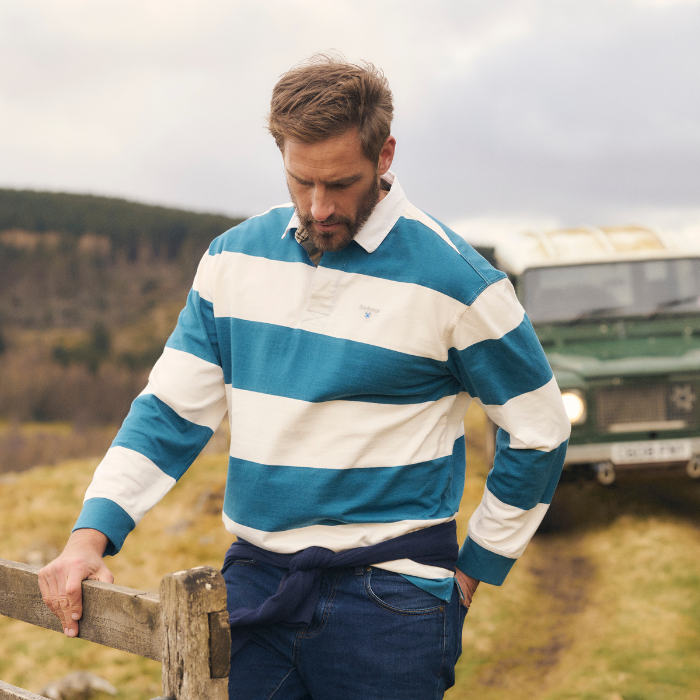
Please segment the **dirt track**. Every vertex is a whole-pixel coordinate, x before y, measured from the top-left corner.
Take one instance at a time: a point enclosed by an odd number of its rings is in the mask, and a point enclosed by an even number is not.
[[[525,685],[531,685],[533,693],[545,691],[549,671],[557,667],[563,654],[571,648],[577,628],[576,618],[582,614],[589,603],[589,591],[595,575],[595,566],[581,551],[581,540],[579,536],[548,535],[537,537],[531,544],[526,566],[533,579],[534,589],[531,594],[538,608],[534,616],[524,614],[522,623],[512,629],[511,641],[501,645],[498,651],[500,658],[495,664],[487,666],[478,677],[479,685],[506,690],[518,688],[522,693]]]
[[[446,696],[455,700],[561,700],[684,699],[700,700],[700,564],[700,485],[680,478],[654,482],[629,482],[608,490],[594,483],[562,488],[548,532],[537,534],[502,588],[486,587],[479,590],[465,627],[465,647],[457,687]]]

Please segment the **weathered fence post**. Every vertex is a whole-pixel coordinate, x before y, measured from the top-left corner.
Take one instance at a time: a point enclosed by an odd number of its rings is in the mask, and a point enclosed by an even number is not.
[[[83,581],[83,616],[79,624],[81,638],[162,662],[163,697],[153,700],[227,700],[230,650],[230,635],[226,602],[226,587],[221,573],[213,567],[206,566],[167,575],[163,579],[159,595],[95,581]],[[44,604],[38,584],[38,567],[0,559],[0,614],[44,628],[62,632],[60,623]],[[0,681],[0,700],[45,700],[38,695]]]
[[[181,700],[228,700],[228,680],[230,649],[230,636],[226,603],[226,587],[221,573],[213,567],[205,566],[166,575],[161,582],[160,592],[162,631],[162,671],[163,695]]]

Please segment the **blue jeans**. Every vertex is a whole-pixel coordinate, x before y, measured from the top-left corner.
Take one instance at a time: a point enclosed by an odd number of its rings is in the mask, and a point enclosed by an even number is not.
[[[372,567],[327,570],[323,576],[319,601],[310,627],[271,625],[258,628],[251,639],[232,659],[229,681],[229,700],[438,700],[454,682],[454,665],[461,652],[461,631],[466,611],[455,590],[449,604],[424,591],[397,574]],[[286,570],[249,559],[233,561],[223,572],[227,587],[229,611],[241,607],[255,608],[275,592]]]

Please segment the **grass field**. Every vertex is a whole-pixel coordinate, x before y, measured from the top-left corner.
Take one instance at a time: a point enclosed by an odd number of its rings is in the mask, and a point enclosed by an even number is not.
[[[683,479],[651,483],[632,483],[607,491],[593,483],[562,490],[556,507],[575,513],[568,529],[537,535],[502,587],[480,586],[464,627],[464,651],[458,666],[457,685],[445,696],[451,700],[700,700],[700,486]],[[164,573],[203,564],[219,565],[230,540],[220,521],[227,457],[210,451],[202,455],[176,488],[144,519],[117,557],[107,560],[119,584],[154,591]],[[0,477],[0,558],[37,563],[56,555],[66,539],[97,460],[72,461]],[[118,699],[148,700],[160,694],[159,664],[0,617],[0,679],[35,691],[72,670],[90,670],[110,680],[119,690]],[[463,537],[468,517],[479,501],[487,472],[482,442],[483,416],[476,408],[467,415],[467,481],[458,523]]]

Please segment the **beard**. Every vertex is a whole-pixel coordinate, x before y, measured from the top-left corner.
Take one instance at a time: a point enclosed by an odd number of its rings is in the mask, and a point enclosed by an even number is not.
[[[343,249],[348,246],[371,215],[379,200],[380,192],[380,181],[378,176],[370,185],[361,198],[353,218],[335,215],[317,223],[326,224],[341,224],[340,230],[330,232],[321,232],[314,226],[316,219],[310,214],[302,214],[291,192],[290,195],[300,221],[300,228],[307,234],[319,251],[324,252],[335,252]]]

